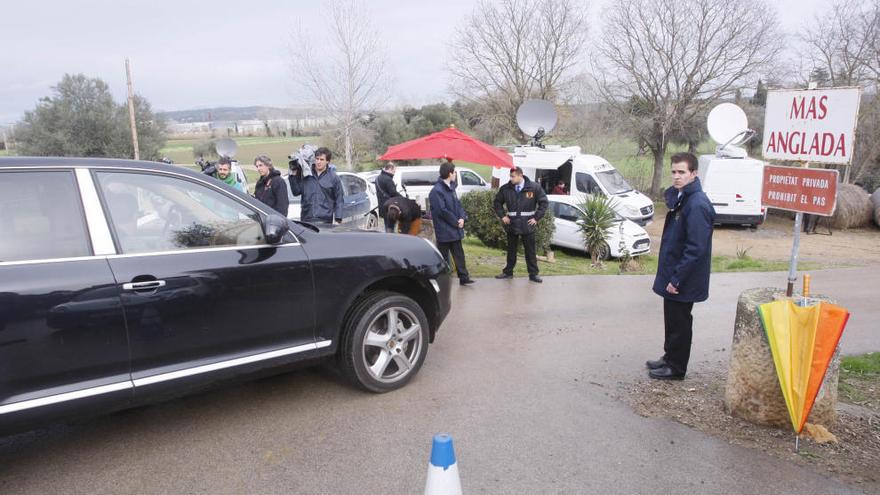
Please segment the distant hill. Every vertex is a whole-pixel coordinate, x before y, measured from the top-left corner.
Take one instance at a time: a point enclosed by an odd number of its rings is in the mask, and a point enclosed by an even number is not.
[[[180,123],[187,123],[217,121],[271,120],[278,119],[294,119],[308,117],[316,117],[321,115],[321,111],[315,108],[303,107],[286,108],[262,106],[251,106],[247,107],[221,107],[175,111],[157,112],[168,120]]]

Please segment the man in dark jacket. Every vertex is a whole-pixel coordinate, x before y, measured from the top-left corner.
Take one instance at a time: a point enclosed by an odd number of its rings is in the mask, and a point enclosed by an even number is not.
[[[386,203],[389,199],[401,196],[397,189],[393,179],[397,167],[392,162],[388,162],[380,173],[376,179],[376,191],[379,208],[379,215],[384,219],[386,232],[394,232],[395,221],[389,221],[386,215],[387,210]]]
[[[711,202],[703,191],[698,176],[698,160],[692,153],[679,153],[671,156],[671,166],[673,185],[664,192],[668,210],[662,235],[657,272],[652,291],[664,298],[665,354],[659,360],[646,362],[650,377],[657,379],[683,379],[687,370],[691,347],[693,319],[691,313],[694,303],[705,301],[708,297],[711,262],[711,249],[715,212]]]
[[[440,177],[429,194],[429,202],[438,249],[446,261],[449,262],[450,252],[454,261],[461,285],[469,285],[475,282],[469,276],[466,266],[463,248],[461,242],[464,236],[464,224],[467,216],[455,190],[456,176],[455,165],[449,161],[442,164],[440,168]]]
[[[271,159],[265,155],[259,155],[254,159],[254,164],[260,176],[255,186],[254,193],[254,197],[269,206],[282,215],[286,217],[289,209],[289,201],[287,189],[280,175],[280,172],[273,167]]]
[[[343,202],[344,190],[340,179],[330,165],[332,154],[329,149],[322,147],[316,150],[314,154],[314,164],[310,167],[306,164],[307,169],[303,170],[301,165],[292,167],[288,177],[293,196],[302,195],[301,210],[301,221],[313,223],[341,223],[343,216]]]
[[[513,277],[513,271],[517,261],[517,250],[521,238],[524,247],[527,267],[530,281],[541,283],[537,262],[535,233],[537,229],[537,224],[543,217],[549,204],[545,193],[539,184],[530,180],[524,176],[521,167],[516,167],[511,170],[509,182],[500,187],[495,197],[493,205],[495,213],[501,220],[507,233],[507,263],[501,274],[495,277],[499,279],[508,279]]]

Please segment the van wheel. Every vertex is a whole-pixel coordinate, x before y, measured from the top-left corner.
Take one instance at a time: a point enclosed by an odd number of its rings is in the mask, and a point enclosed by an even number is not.
[[[410,298],[394,292],[383,291],[373,293],[360,300],[349,313],[345,324],[339,355],[339,365],[344,376],[356,385],[368,391],[379,393],[395,390],[405,385],[419,370],[426,356],[429,338],[429,328],[426,316],[420,306]]]

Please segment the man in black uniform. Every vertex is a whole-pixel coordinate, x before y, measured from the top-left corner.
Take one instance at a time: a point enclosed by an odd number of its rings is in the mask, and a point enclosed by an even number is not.
[[[530,180],[524,176],[521,167],[516,167],[510,171],[510,181],[499,189],[494,201],[494,210],[503,223],[507,234],[507,264],[497,279],[513,278],[513,272],[517,259],[517,250],[520,238],[524,246],[529,279],[533,282],[541,283],[537,262],[535,233],[537,229],[537,223],[543,218],[548,206],[548,201],[545,193],[539,184]]]
[[[397,167],[392,162],[388,162],[380,173],[376,179],[376,192],[379,208],[379,215],[384,219],[386,232],[393,233],[396,220],[390,220],[387,215],[387,208],[386,203],[389,199],[401,196],[397,189],[393,179]]]

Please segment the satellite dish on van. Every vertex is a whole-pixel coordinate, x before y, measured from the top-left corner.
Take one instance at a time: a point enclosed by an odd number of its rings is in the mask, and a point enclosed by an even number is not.
[[[745,151],[735,147],[746,142],[754,136],[755,132],[748,128],[748,119],[743,109],[732,103],[723,103],[714,107],[710,112],[707,119],[707,128],[710,135],[717,144],[716,155],[740,158],[745,157]]]
[[[215,141],[215,148],[219,156],[223,156],[231,158],[233,157],[237,151],[238,147],[237,143],[233,140],[229,138],[222,138]]]
[[[517,124],[522,132],[527,136],[533,138],[533,145],[540,146],[540,140],[555,127],[557,120],[557,114],[554,105],[549,101],[537,99],[530,99],[523,102],[518,109],[516,115]]]

